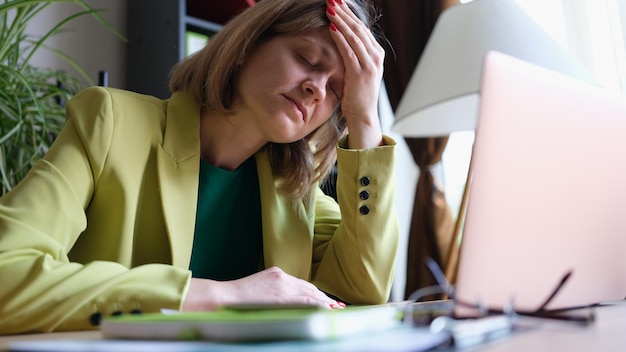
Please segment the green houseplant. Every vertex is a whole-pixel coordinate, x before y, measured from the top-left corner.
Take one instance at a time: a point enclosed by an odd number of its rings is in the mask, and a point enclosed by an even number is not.
[[[98,13],[103,10],[96,10],[84,0],[1,0],[0,5],[0,186],[0,195],[7,192],[24,177],[35,161],[43,156],[64,124],[65,114],[64,104],[82,87],[79,79],[63,71],[32,66],[30,61],[34,54],[40,50],[50,50],[64,59],[91,85],[91,80],[81,67],[68,55],[45,44],[47,39],[63,31],[66,24],[81,16],[92,16],[123,40],[124,38]],[[27,25],[46,8],[60,3],[72,3],[77,5],[77,11],[50,28],[42,35],[34,36],[26,33]]]

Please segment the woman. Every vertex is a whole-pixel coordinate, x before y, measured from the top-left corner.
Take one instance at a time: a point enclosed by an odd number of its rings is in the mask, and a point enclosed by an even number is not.
[[[361,0],[263,0],[228,23],[204,50],[178,64],[173,70],[171,81],[172,97],[166,101],[121,90],[95,87],[79,92],[68,105],[66,125],[47,154],[15,189],[0,199],[0,333],[90,329],[98,326],[102,317],[167,309],[210,310],[222,305],[241,303],[285,303],[312,304],[335,308],[350,304],[373,304],[386,302],[390,291],[398,234],[393,208],[393,141],[381,134],[377,106],[384,52],[371,33],[371,6]],[[319,190],[318,182],[338,160],[338,204]]]

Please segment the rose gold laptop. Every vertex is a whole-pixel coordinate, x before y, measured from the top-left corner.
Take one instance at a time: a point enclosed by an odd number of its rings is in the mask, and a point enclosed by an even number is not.
[[[571,271],[571,275],[547,308],[562,308],[623,299],[626,295],[626,101],[625,97],[496,52],[490,52],[484,62],[480,112],[472,158],[472,177],[461,247],[455,297],[465,302],[480,302],[491,307],[502,307],[512,303],[516,309],[535,310],[545,301],[566,273]]]

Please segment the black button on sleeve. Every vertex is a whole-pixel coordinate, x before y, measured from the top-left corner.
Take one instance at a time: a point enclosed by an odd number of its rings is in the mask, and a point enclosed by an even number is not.
[[[359,210],[362,215],[366,215],[370,212],[370,208],[369,207],[364,205],[365,206],[361,206]]]
[[[142,314],[142,311],[139,309],[134,309],[130,311],[130,314]]]
[[[113,316],[119,316],[123,315],[123,312],[121,311],[116,311],[111,314]]]
[[[95,312],[97,313],[93,313],[89,318],[91,325],[95,326],[99,326],[103,318],[103,315],[99,312]]]
[[[368,186],[370,183],[370,178],[366,176],[365,176],[360,179],[360,184],[363,186]]]
[[[369,199],[370,195],[369,191],[363,190],[365,191],[360,192],[359,195],[359,196],[361,200],[365,200]]]

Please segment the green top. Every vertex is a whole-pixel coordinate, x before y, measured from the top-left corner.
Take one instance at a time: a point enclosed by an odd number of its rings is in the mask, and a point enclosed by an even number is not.
[[[195,233],[190,268],[193,277],[206,278],[218,280],[228,280],[237,279],[259,271],[262,248],[261,216],[259,186],[255,159],[252,157],[243,163],[238,169],[231,171],[218,168],[201,160]]]

